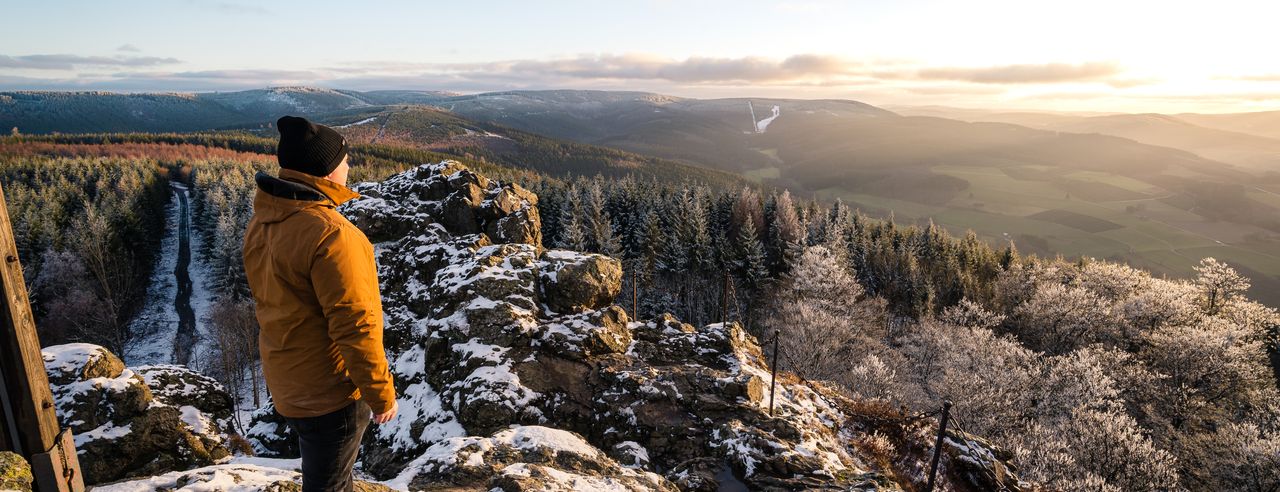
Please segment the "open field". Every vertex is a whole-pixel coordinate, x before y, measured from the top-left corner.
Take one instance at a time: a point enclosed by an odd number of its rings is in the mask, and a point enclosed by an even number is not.
[[[819,191],[820,198],[840,198],[871,215],[893,215],[900,223],[925,223],[930,219],[957,235],[971,229],[993,245],[1013,240],[1021,252],[1042,255],[1084,256],[1124,261],[1164,276],[1186,278],[1193,275],[1192,267],[1204,257],[1212,256],[1232,264],[1253,279],[1251,295],[1273,306],[1280,305],[1280,233],[1253,225],[1222,220],[1211,220],[1179,206],[1194,200],[1177,197],[1178,192],[1136,177],[1093,170],[1067,170],[1045,166],[1023,165],[1006,167],[951,165],[933,166],[930,171],[967,181],[969,187],[945,204],[925,204],[900,196],[881,196],[871,190],[856,192],[831,187]],[[1273,194],[1263,187],[1249,190],[1246,196],[1267,206],[1280,207],[1280,194]],[[1198,176],[1196,171],[1174,167],[1168,175]]]

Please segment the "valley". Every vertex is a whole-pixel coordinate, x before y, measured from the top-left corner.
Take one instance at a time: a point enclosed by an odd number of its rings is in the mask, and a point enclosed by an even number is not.
[[[1274,306],[1280,302],[1280,141],[1267,136],[1267,114],[1246,114],[1233,119],[1220,115],[1086,115],[968,110],[942,107],[900,107],[896,112],[850,100],[738,99],[689,99],[642,92],[578,91],[511,91],[465,95],[426,91],[353,91],[304,88],[279,88],[191,96],[58,94],[42,104],[42,113],[21,101],[41,99],[37,93],[12,93],[15,102],[0,106],[0,127],[18,123],[42,131],[75,131],[106,117],[64,119],[56,104],[127,108],[136,120],[94,124],[94,130],[151,130],[161,122],[180,129],[236,128],[271,139],[267,115],[291,111],[309,115],[334,126],[355,142],[400,146],[459,155],[559,175],[643,176],[670,182],[688,179],[732,187],[752,183],[765,188],[788,188],[801,199],[839,200],[872,216],[919,225],[933,222],[959,236],[970,229],[994,247],[1013,241],[1022,252],[1041,256],[1092,257],[1130,263],[1173,278],[1186,278],[1202,256],[1224,259],[1254,279],[1250,294]],[[754,116],[749,106],[780,109]]]

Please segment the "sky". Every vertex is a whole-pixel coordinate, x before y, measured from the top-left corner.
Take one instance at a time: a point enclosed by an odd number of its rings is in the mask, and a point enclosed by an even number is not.
[[[298,85],[360,90],[403,89],[469,93],[517,89],[583,89],[640,90],[689,97],[771,97],[852,99],[883,107],[935,105],[989,109],[1100,112],[1232,112],[1280,110],[1280,2],[1223,0],[1210,2],[1126,0],[793,1],[648,0],[435,2],[370,0],[359,2],[277,1],[2,0],[0,13],[0,90],[223,91]]]

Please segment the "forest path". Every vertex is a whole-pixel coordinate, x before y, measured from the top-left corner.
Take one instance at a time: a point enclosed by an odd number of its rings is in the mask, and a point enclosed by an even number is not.
[[[174,189],[179,201],[178,244],[178,253],[174,273],[177,288],[174,300],[174,307],[179,316],[178,325],[174,340],[173,363],[188,366],[191,356],[191,350],[197,341],[196,318],[191,303],[193,284],[190,272],[191,255],[190,246],[190,230],[191,216],[189,203],[188,190],[184,187],[175,186]]]

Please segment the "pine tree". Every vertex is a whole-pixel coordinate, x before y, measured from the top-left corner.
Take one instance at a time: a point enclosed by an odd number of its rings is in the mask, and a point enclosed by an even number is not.
[[[652,207],[645,211],[640,235],[642,239],[639,243],[637,254],[642,261],[643,268],[641,274],[646,283],[651,282],[654,273],[658,265],[658,260],[661,249],[658,245],[663,244],[662,240],[664,236],[658,211]]]
[[[592,251],[614,257],[620,257],[622,251],[621,244],[618,238],[614,233],[612,222],[606,208],[604,194],[598,180],[587,185],[582,196],[585,207],[585,221],[584,225],[589,247]]]
[[[565,200],[561,204],[559,221],[561,231],[556,246],[563,249],[578,251],[586,251],[588,246],[585,228],[582,220],[580,204],[572,187]]]
[[[735,242],[737,251],[735,268],[740,278],[744,280],[750,291],[755,293],[761,287],[768,275],[764,250],[753,225],[750,220],[742,224]]]

